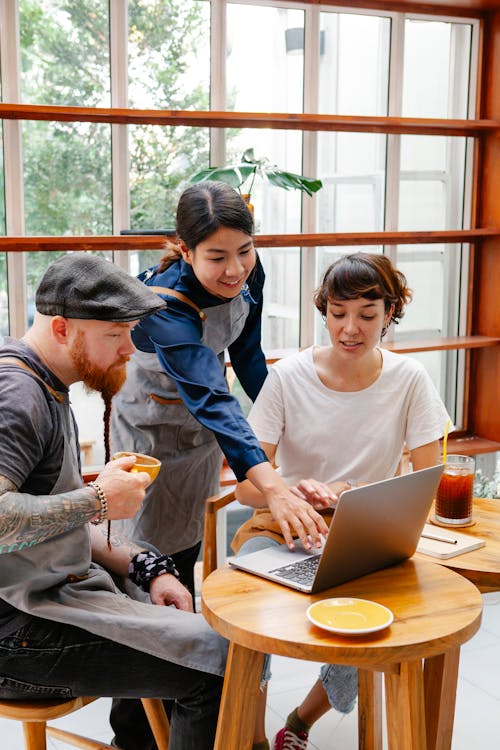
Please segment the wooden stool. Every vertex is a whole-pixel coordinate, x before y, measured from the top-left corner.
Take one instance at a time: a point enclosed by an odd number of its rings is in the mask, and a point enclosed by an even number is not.
[[[97,697],[77,697],[69,700],[16,701],[16,700],[0,701],[0,717],[11,719],[22,722],[26,750],[46,750],[46,737],[49,735],[54,738],[85,750],[114,750],[111,745],[75,734],[67,731],[47,726],[47,721],[59,718],[69,714],[95,701]],[[142,699],[143,706],[159,750],[168,750],[169,738],[169,725],[162,701],[158,699]]]

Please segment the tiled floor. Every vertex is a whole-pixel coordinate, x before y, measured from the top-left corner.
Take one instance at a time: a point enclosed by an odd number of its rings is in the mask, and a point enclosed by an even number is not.
[[[482,626],[477,635],[462,648],[454,736],[452,750],[470,750],[474,748],[497,748],[500,734],[500,593],[484,595],[484,610]],[[269,690],[269,706],[267,714],[269,738],[282,726],[283,720],[292,708],[298,704],[317,676],[319,666],[311,663],[275,657],[273,661],[273,675]],[[356,710],[346,717],[332,710],[312,728],[310,750],[357,750],[357,719]],[[109,742],[111,733],[108,723],[109,700],[102,699],[76,713],[58,721],[57,725]],[[24,750],[21,728],[14,722],[0,719],[0,750]],[[67,746],[49,739],[49,750],[70,750]]]

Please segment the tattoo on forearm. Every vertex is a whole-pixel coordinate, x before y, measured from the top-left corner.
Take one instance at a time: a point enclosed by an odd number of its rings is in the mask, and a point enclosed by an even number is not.
[[[96,515],[96,499],[94,493],[84,488],[67,493],[55,495],[37,496],[18,492],[16,486],[6,478],[0,475],[0,554],[16,551],[35,545],[85,523]]]
[[[111,527],[111,533],[109,541],[112,548],[118,548],[125,547],[131,558],[143,549],[129,538],[120,534],[113,530],[113,524]],[[107,544],[107,526],[104,525],[99,527],[100,534],[105,538]]]

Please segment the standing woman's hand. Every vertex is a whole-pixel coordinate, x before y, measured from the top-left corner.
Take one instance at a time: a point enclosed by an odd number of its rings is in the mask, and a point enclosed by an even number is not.
[[[267,505],[274,519],[278,522],[285,541],[290,549],[294,548],[293,536],[298,537],[306,549],[311,549],[312,546],[320,547],[322,543],[321,537],[328,533],[328,527],[323,518],[308,501],[298,495],[282,484],[282,486],[269,492],[263,493],[267,501]]]

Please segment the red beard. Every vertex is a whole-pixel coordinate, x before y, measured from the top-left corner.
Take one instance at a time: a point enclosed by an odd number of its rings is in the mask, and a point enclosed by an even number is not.
[[[81,380],[87,389],[96,391],[101,393],[105,402],[109,400],[120,390],[124,383],[126,378],[126,369],[125,365],[129,358],[128,356],[122,358],[117,362],[108,368],[104,369],[91,362],[88,357],[85,344],[85,336],[83,331],[79,331],[71,348],[70,353],[72,360]]]

